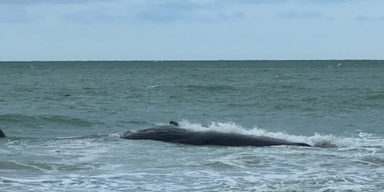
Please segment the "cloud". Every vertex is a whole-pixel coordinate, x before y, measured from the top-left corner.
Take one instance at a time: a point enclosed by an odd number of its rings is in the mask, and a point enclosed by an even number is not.
[[[316,12],[307,12],[299,13],[295,11],[285,11],[287,12],[283,12],[276,14],[276,17],[281,18],[316,18],[323,17],[324,15],[320,13]]]
[[[126,9],[129,3],[119,2],[116,0],[0,0],[0,22],[24,23],[28,22],[51,23],[49,22],[57,23],[61,20],[84,24],[99,23],[107,23],[126,19],[128,10]]]
[[[307,3],[317,3],[322,4],[341,3],[349,3],[357,1],[362,1],[360,0],[217,0],[214,2],[218,3],[237,4],[275,4],[292,3],[296,4]],[[364,1],[368,1],[370,0],[366,0]]]
[[[375,17],[363,15],[358,15],[355,19],[358,21],[384,21],[384,16],[379,17]]]
[[[374,18],[370,17],[364,15],[360,15],[356,17],[356,20],[361,21],[365,21],[374,20],[372,19]]]
[[[112,0],[0,0],[0,22],[23,22],[49,20],[51,21],[59,19],[82,24],[103,23],[105,24],[118,22],[122,23],[126,22],[166,24],[178,22],[199,22],[203,23],[218,22],[234,19],[241,19],[245,18],[244,13],[233,9],[225,10],[223,5],[214,3],[214,0],[210,1],[178,0],[146,0],[131,2],[133,1],[121,1],[113,0],[117,3],[111,3]],[[3,7],[13,7],[15,10],[9,11]],[[82,4],[80,5],[72,6],[72,4]]]
[[[193,2],[188,0],[169,0],[165,1],[147,1],[148,4],[146,5],[151,6],[151,8],[159,9],[172,11],[176,10],[183,11],[191,11],[199,9],[207,9],[211,6],[209,4],[205,4]]]
[[[284,3],[292,1],[293,0],[216,0],[216,3],[220,3],[233,4],[277,4]]]
[[[305,0],[301,0],[301,2],[314,3],[328,4],[333,3],[349,3],[353,2],[362,1],[362,0],[309,0],[311,1]],[[364,2],[371,1],[369,0],[363,0]]]
[[[77,11],[66,14],[65,14],[59,18],[61,18],[65,20],[77,23],[85,24],[110,23],[124,21],[128,20],[127,15],[123,15],[109,14],[102,11],[96,10],[85,10],[83,11]]]
[[[113,1],[115,0],[0,0],[0,4],[14,4],[21,5],[40,4],[44,3],[51,4],[81,4],[93,2],[104,1],[106,2]]]
[[[27,12],[23,7],[11,6],[6,5],[4,6],[0,6],[0,23],[24,23],[28,22],[33,18],[30,18]]]
[[[205,3],[201,3],[201,1],[177,0],[170,0],[166,1],[146,1],[146,4],[142,5],[137,5],[133,7],[136,11],[134,15],[135,19],[140,21],[144,21],[156,23],[168,23],[182,21],[207,22],[214,22],[232,19],[239,19],[244,18],[244,14],[238,11],[223,11],[223,5],[213,3],[205,1]]]

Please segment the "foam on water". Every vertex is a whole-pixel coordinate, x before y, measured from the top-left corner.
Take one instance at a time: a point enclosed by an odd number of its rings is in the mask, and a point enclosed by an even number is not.
[[[105,142],[102,142],[102,139],[97,139],[93,138],[91,139],[54,139],[39,141],[23,141],[17,140],[11,141],[7,144],[3,154],[9,154],[8,157],[4,157],[3,159],[16,164],[28,167],[36,168],[36,162],[43,164],[45,162],[51,162],[46,164],[42,167],[46,167],[43,171],[49,171],[54,170],[54,166],[60,166],[64,168],[69,165],[73,165],[91,162],[95,161],[108,151],[109,147]],[[12,156],[29,156],[30,158],[22,162],[15,161]]]
[[[327,190],[348,191],[364,191],[381,189],[384,186],[379,182],[384,176],[384,139],[381,137],[372,133],[360,132],[352,137],[342,137],[329,134],[327,135],[316,133],[312,136],[292,135],[282,132],[272,132],[256,127],[250,129],[246,129],[232,122],[226,123],[222,123],[212,122],[208,127],[204,127],[199,124],[194,124],[187,121],[183,121],[179,123],[181,127],[189,127],[194,130],[199,131],[215,131],[264,136],[282,139],[299,142],[306,142],[316,147],[312,148],[305,148],[289,147],[289,150],[280,150],[287,147],[278,147],[260,148],[254,149],[257,154],[264,155],[266,159],[255,159],[249,163],[247,154],[236,153],[232,155],[219,158],[214,161],[242,169],[245,172],[255,166],[262,170],[262,174],[253,172],[248,172],[248,176],[244,176],[243,179],[254,183],[258,183],[262,186],[255,191],[264,191],[280,189],[299,191],[321,191]],[[265,163],[266,160],[275,163]],[[344,161],[346,164],[339,164]],[[314,190],[314,188],[319,188],[318,190]]]
[[[384,160],[383,139],[372,133],[361,132],[350,138],[316,133],[312,136],[293,135],[283,132],[274,132],[256,127],[248,129],[231,122],[212,122],[206,128],[200,124],[190,123],[186,120],[180,122],[180,126],[189,128],[196,131],[218,131],[271,137],[299,142],[306,142],[318,147],[313,148],[288,146],[266,147],[225,147],[189,146],[150,141],[136,141],[117,139],[120,134],[114,133],[104,136],[68,138],[42,139],[8,138],[1,143],[0,167],[8,165],[9,169],[1,168],[0,183],[2,190],[28,191],[31,187],[35,190],[78,191],[90,190],[95,191],[119,191],[123,190],[142,191],[277,191],[376,191],[384,188],[380,181],[384,175]]]
[[[150,89],[160,87],[160,85],[150,85],[152,86],[147,86],[146,89]]]

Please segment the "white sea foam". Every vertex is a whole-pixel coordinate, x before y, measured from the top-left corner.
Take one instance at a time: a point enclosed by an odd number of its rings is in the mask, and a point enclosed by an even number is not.
[[[215,131],[233,133],[270,137],[287,140],[297,142],[306,142],[314,146],[319,147],[327,148],[332,147],[343,147],[347,148],[350,147],[354,148],[359,147],[363,147],[384,148],[384,138],[379,137],[374,134],[361,132],[355,137],[351,138],[343,137],[339,137],[329,134],[324,134],[316,133],[312,136],[295,135],[291,135],[285,132],[274,132],[263,129],[258,127],[254,127],[251,129],[247,129],[236,124],[232,122],[211,122],[208,127],[204,127],[200,124],[188,123],[190,122],[186,120],[182,120],[184,121],[179,122],[181,127],[186,127],[192,130],[199,131]]]
[[[150,89],[158,87],[160,87],[160,85],[150,85],[152,86],[147,86],[146,89]]]
[[[307,142],[318,147],[311,148],[297,147],[232,148],[228,147],[201,147],[161,144],[157,142],[130,141],[104,138],[57,139],[37,141],[17,141],[2,143],[6,146],[0,150],[7,155],[14,155],[20,153],[27,159],[18,157],[13,163],[28,168],[6,172],[0,169],[0,189],[7,191],[27,191],[32,189],[38,191],[103,191],[212,191],[380,191],[384,186],[379,183],[384,172],[383,139],[372,133],[361,132],[352,137],[344,137],[315,133],[311,136],[294,135],[283,132],[275,132],[256,127],[248,129],[231,122],[212,122],[207,127],[181,120],[180,125],[198,131],[206,131],[210,130],[271,137],[300,142]],[[20,171],[26,172],[23,177],[18,176]],[[108,138],[117,136],[113,134]]]

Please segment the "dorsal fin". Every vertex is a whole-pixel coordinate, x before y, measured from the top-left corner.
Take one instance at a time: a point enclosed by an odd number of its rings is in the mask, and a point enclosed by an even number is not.
[[[0,138],[6,137],[3,131],[0,129]]]

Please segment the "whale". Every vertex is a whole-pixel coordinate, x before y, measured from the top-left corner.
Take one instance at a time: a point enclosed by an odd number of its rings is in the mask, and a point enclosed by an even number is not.
[[[2,130],[1,128],[0,131],[0,138],[2,138],[6,137],[3,131]]]
[[[131,140],[152,140],[165,142],[172,143],[184,144],[189,145],[196,145],[203,146],[201,145],[224,146],[232,146],[236,147],[247,146],[261,147],[282,145],[297,146],[312,147],[308,143],[295,142],[274,138],[261,136],[238,134],[240,133],[230,133],[214,131],[197,131],[191,130],[184,128],[180,128],[178,122],[172,121],[167,125],[162,125],[151,128],[140,130],[135,132],[129,131],[124,132],[121,136],[121,138]]]

